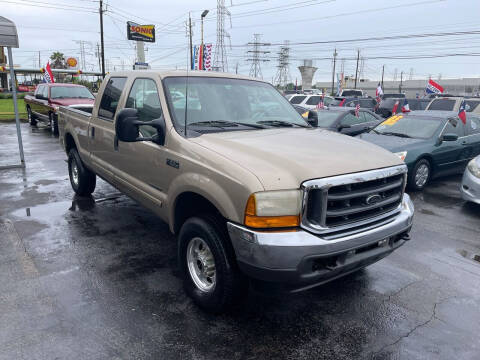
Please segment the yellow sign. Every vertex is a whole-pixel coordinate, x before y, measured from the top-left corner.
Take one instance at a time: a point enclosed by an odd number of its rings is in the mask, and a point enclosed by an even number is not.
[[[141,25],[131,22],[127,22],[127,36],[128,40],[132,40],[150,42],[155,42],[155,25]]]
[[[66,60],[66,65],[67,63],[68,67],[72,68],[76,68],[78,64],[78,62],[76,58],[72,57],[68,57]]]
[[[395,115],[393,116],[392,116],[383,122],[381,125],[386,125],[391,126],[395,124],[397,122],[402,118],[403,118],[403,115]]]

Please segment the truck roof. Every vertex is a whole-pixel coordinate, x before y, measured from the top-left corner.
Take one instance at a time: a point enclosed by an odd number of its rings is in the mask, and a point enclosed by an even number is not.
[[[49,87],[59,87],[57,86],[64,87],[84,87],[84,85],[77,84],[65,83],[41,83],[38,85],[45,85]]]
[[[168,77],[206,77],[225,78],[240,79],[258,81],[268,83],[261,79],[251,77],[243,75],[227,73],[210,71],[202,71],[194,70],[190,71],[182,70],[154,71],[156,70],[131,70],[129,71],[110,72],[108,75],[113,76],[128,76],[134,74],[155,75],[159,75],[162,79]]]

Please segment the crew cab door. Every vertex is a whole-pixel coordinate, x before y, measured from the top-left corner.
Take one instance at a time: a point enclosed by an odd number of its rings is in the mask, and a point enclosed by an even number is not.
[[[162,207],[162,203],[165,201],[168,183],[167,171],[177,171],[167,166],[167,150],[164,144],[152,141],[124,142],[119,141],[116,149],[117,155],[114,160],[114,165],[117,171],[115,181],[121,189],[146,205],[158,209]],[[161,85],[151,78],[146,77],[135,79],[126,93],[128,94],[125,104],[125,108],[137,109],[139,120],[143,122],[147,122],[157,119],[163,119],[163,112],[161,104],[159,91]],[[157,134],[157,130],[147,125],[139,126],[140,137],[149,138]],[[165,133],[161,139],[165,139]]]
[[[127,81],[127,77],[110,77],[104,86],[99,104],[97,109],[92,115],[88,130],[90,155],[91,162],[96,172],[110,182],[114,182],[115,166],[115,158],[118,154],[115,150],[115,135],[114,120],[117,113],[117,109],[122,98],[122,93]]]

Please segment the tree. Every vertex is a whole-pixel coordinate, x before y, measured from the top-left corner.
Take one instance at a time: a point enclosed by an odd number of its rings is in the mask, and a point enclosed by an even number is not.
[[[66,67],[64,55],[63,53],[56,51],[50,56],[51,61],[52,59],[51,67],[55,69],[65,69]]]

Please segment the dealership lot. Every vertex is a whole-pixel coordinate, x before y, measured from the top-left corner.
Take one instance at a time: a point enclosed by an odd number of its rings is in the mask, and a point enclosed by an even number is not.
[[[478,336],[480,329],[480,206],[464,203],[459,192],[460,175],[433,181],[422,193],[412,193],[416,209],[411,241],[387,258],[358,273],[306,292],[285,296],[268,296],[256,293],[249,295],[246,304],[231,314],[216,316],[204,313],[185,296],[176,268],[176,244],[166,225],[155,216],[104,182],[99,181],[93,198],[74,198],[69,182],[65,157],[56,138],[46,129],[22,125],[27,166],[26,170],[0,170],[0,335],[0,359],[137,358],[316,358],[377,358],[423,359],[428,357],[446,359],[476,359],[480,351]],[[0,166],[18,159],[14,124],[1,124]]]

